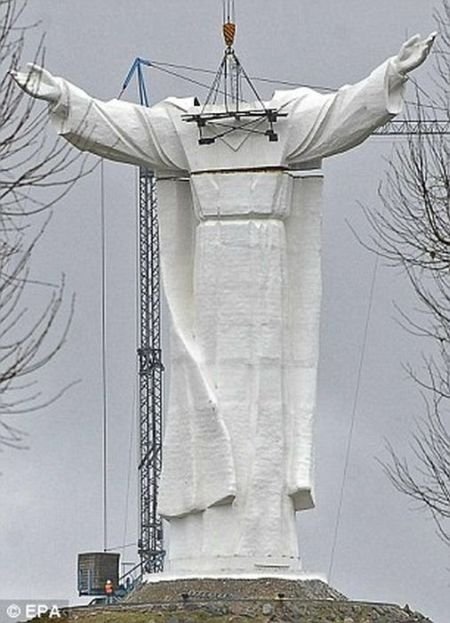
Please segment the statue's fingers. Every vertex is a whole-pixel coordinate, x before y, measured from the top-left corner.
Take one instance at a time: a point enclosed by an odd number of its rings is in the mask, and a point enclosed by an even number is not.
[[[50,73],[42,67],[32,62],[28,63],[27,62],[27,66],[29,78],[33,76],[41,82],[45,82],[47,80],[51,77]]]
[[[14,69],[10,69],[8,72],[12,77],[17,78],[22,77],[22,78],[27,76],[28,74],[28,72],[18,70]]]
[[[19,86],[24,86],[26,83],[28,79],[28,74],[14,70],[9,70],[9,74]]]
[[[428,49],[431,49],[438,35],[439,34],[435,31],[434,31],[426,38],[425,43],[427,45]]]
[[[19,72],[18,72],[14,70],[11,70],[8,72],[12,79],[20,86],[22,86],[22,83]]]
[[[416,44],[421,41],[421,35],[419,34],[415,34],[415,35],[411,37],[403,44],[402,48],[404,49],[412,46]]]
[[[41,74],[45,72],[44,68],[40,66],[35,63],[31,62],[30,62],[26,64],[26,65],[29,70]]]

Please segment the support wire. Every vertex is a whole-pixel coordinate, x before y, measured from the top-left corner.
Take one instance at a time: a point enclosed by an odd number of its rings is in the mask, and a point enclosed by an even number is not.
[[[346,485],[352,449],[357,410],[359,401],[362,373],[365,359],[370,323],[373,305],[374,295],[379,263],[379,256],[377,255],[373,270],[369,296],[369,300],[361,350],[354,398],[352,410],[351,421],[346,450],[344,467],[335,526],[327,580],[331,583],[332,575],[334,567],[335,555],[339,536]]]
[[[105,191],[104,168],[104,161],[102,158],[100,166],[100,193],[101,197],[100,204],[101,246],[101,331],[102,385],[103,428],[102,432],[103,458],[103,543],[104,551],[107,552],[108,532],[107,516],[108,502],[108,482],[107,478],[108,466],[108,416],[107,393],[107,371],[106,362],[107,358],[106,347],[106,243],[105,220]]]
[[[128,525],[129,507],[130,491],[132,467],[134,452],[135,431],[136,423],[136,385],[134,385],[132,404],[130,429],[129,440],[128,462],[127,475],[126,495],[125,502],[125,513],[124,522],[123,541],[124,545],[121,547],[125,548],[128,538]]]

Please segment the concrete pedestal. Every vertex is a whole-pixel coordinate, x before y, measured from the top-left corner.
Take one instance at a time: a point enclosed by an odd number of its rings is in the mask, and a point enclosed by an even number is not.
[[[208,620],[209,615],[215,622],[236,621],[254,621],[258,623],[267,621],[283,623],[389,623],[432,623],[429,619],[418,613],[413,613],[408,606],[401,607],[394,604],[352,601],[331,587],[324,580],[316,579],[278,577],[183,578],[170,579],[163,574],[154,576],[130,597],[127,603],[139,609],[166,616],[171,623],[187,623]]]

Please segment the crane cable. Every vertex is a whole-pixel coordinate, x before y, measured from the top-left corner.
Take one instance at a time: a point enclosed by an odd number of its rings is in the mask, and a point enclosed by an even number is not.
[[[127,546],[128,536],[129,504],[132,467],[134,443],[136,423],[136,385],[134,385],[131,413],[131,421],[129,437],[128,463],[125,505],[124,528],[123,533],[123,545],[119,548],[124,550]]]
[[[188,65],[159,61],[151,61],[148,66],[159,71],[173,76],[179,79],[190,83],[210,91],[211,85],[182,74],[175,70],[180,70],[197,73],[202,73],[216,76],[217,70],[202,68]],[[339,90],[338,88],[286,80],[279,80],[268,77],[256,76],[249,76],[251,81],[293,88],[305,88],[324,92],[325,93],[335,93]],[[438,105],[431,104],[419,103],[409,100],[405,100],[405,104],[413,106],[418,106],[423,109],[446,110],[445,108]],[[118,98],[120,100],[126,88],[121,90]],[[410,77],[411,82],[418,86],[416,81]]]
[[[132,545],[137,546],[136,542],[127,544],[128,538],[129,503],[132,467],[133,449],[135,455],[138,450],[139,439],[134,437],[137,433],[137,427],[136,408],[138,388],[136,383],[134,384],[131,415],[129,442],[127,480],[125,506],[124,526],[123,535],[123,545],[117,548],[124,550]],[[135,316],[136,327],[139,327],[139,311],[140,307],[139,294],[140,283],[139,278],[140,273],[139,268],[139,219],[137,219],[135,229],[135,247],[136,251],[135,258],[135,285],[136,299],[135,304],[136,318]],[[139,172],[135,177],[135,196],[137,196],[139,191]],[[136,365],[135,378],[138,379],[138,364],[136,359]]]
[[[341,522],[345,493],[347,479],[350,463],[354,434],[358,404],[359,400],[363,368],[365,361],[370,323],[373,305],[374,295],[380,257],[377,255],[373,269],[369,297],[366,319],[358,369],[356,385],[351,416],[351,420],[346,449],[344,466],[335,525],[327,579],[330,583],[331,582],[339,533]]]
[[[125,549],[133,544],[127,544],[128,522],[128,511],[130,492],[133,450],[135,431],[136,387],[134,388],[131,412],[132,421],[130,427],[128,461],[128,470],[126,492],[123,545],[117,548],[108,548],[108,394],[107,371],[107,337],[106,333],[107,317],[106,311],[107,307],[107,290],[106,286],[107,274],[105,192],[105,182],[104,159],[100,158],[100,213],[101,245],[101,358],[102,380],[102,461],[103,465],[102,488],[103,522],[103,551],[108,552],[114,549]]]
[[[179,64],[159,61],[151,61],[150,67],[172,75],[178,78],[196,85],[209,90],[212,85],[199,81],[172,70],[182,70],[197,73],[203,73],[209,75],[216,75],[217,70],[214,70]],[[297,88],[302,87],[320,90],[328,92],[335,92],[339,89],[334,88],[289,81],[272,79],[267,77],[253,76],[249,76],[250,80],[257,82],[261,82],[275,85],[286,86]]]
[[[225,24],[226,23],[235,22],[235,0],[222,0],[223,12],[223,23]]]
[[[327,579],[331,583],[334,567],[335,557],[337,546],[344,502],[346,484],[350,463],[353,441],[359,399],[363,368],[364,367],[374,298],[376,282],[378,274],[380,262],[380,256],[377,252],[373,269],[369,295],[366,319],[364,330],[354,396],[351,415],[351,419],[345,455],[345,459],[337,512],[336,517]],[[392,162],[395,147],[391,144],[389,162]]]
[[[105,216],[105,190],[104,159],[102,158],[100,162],[100,216],[101,238],[101,357],[102,379],[102,434],[103,464],[103,547],[105,552],[107,551],[108,531],[107,533],[108,525],[107,518],[108,504],[108,428],[107,380],[107,373],[106,362],[107,358],[106,345],[106,239]]]

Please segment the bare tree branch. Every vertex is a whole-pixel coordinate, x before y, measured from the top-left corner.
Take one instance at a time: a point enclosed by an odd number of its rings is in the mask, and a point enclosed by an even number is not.
[[[0,0],[0,62],[3,70],[0,79],[0,378],[0,446],[19,449],[25,448],[26,433],[10,421],[15,416],[48,406],[65,392],[73,383],[56,391],[54,396],[45,396],[38,388],[36,375],[60,351],[66,340],[73,314],[74,301],[73,297],[62,323],[61,316],[65,286],[64,276],[58,284],[52,284],[47,280],[30,278],[32,257],[43,236],[51,214],[50,208],[66,194],[79,177],[87,172],[82,158],[64,142],[49,138],[47,113],[15,86],[9,73],[20,68],[25,40],[39,26],[26,22],[27,0]],[[46,288],[50,294],[41,310],[36,309],[35,298],[30,292],[31,287]],[[34,60],[40,64],[44,64],[43,36],[37,47]],[[39,226],[31,216],[46,211],[48,215],[45,222]]]
[[[419,125],[419,133],[409,136],[407,142],[397,147],[389,163],[385,181],[379,191],[382,207],[376,211],[364,210],[372,229],[371,241],[365,244],[375,250],[391,265],[400,267],[407,277],[418,302],[418,309],[407,312],[400,310],[401,323],[412,335],[423,339],[427,354],[423,356],[421,369],[408,365],[406,369],[419,388],[424,400],[424,411],[411,440],[412,459],[401,458],[392,446],[388,445],[390,459],[384,468],[395,487],[427,510],[435,521],[439,536],[450,546],[450,148],[448,136],[421,134]],[[429,122],[445,116],[450,120],[450,0],[443,0],[441,9],[435,13],[439,34],[434,60],[433,82],[435,87],[433,94],[417,88],[415,105],[409,107],[410,117]]]

